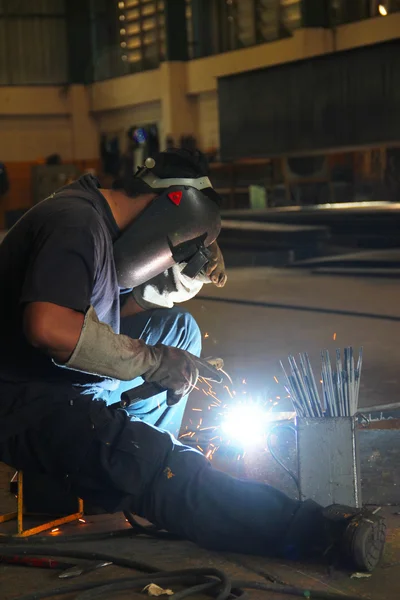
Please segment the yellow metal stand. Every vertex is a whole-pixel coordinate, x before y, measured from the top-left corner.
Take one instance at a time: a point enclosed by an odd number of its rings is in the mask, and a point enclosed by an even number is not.
[[[83,517],[83,502],[79,497],[78,502],[78,512],[46,522],[38,526],[24,530],[23,525],[24,514],[23,493],[23,475],[22,471],[18,471],[17,488],[17,511],[5,514],[0,516],[0,524],[15,519],[17,520],[17,533],[13,534],[13,537],[28,537],[73,521]],[[0,533],[0,537],[7,535],[8,534]]]

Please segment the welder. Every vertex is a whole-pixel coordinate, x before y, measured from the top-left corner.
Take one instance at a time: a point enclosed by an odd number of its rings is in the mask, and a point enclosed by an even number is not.
[[[179,443],[172,434],[178,432],[185,400],[200,374],[208,378],[207,362],[199,358],[201,337],[191,316],[171,307],[174,301],[192,297],[207,278],[222,286],[225,280],[224,262],[216,241],[221,227],[217,192],[212,188],[203,154],[171,149],[149,160],[134,174],[125,176],[110,189],[102,189],[94,176],[86,175],[35,206],[11,229],[0,246],[0,460],[20,470],[46,474],[64,483],[80,498],[109,512],[128,510],[173,533],[211,549],[295,557],[310,553],[323,553],[330,547],[345,555],[358,569],[372,569],[378,562],[384,546],[384,521],[368,511],[335,506],[325,509],[310,500],[296,501],[266,484],[236,479],[213,468],[201,453]],[[123,388],[144,380],[156,383],[179,401],[170,412],[165,396],[153,398],[129,412],[107,406]]]

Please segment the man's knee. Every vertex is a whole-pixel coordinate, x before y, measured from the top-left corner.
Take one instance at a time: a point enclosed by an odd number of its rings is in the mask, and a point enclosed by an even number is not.
[[[183,348],[198,356],[201,354],[202,344],[202,337],[200,329],[194,317],[188,312],[176,309],[177,313],[178,322],[183,321],[183,337],[182,346],[177,346]]]
[[[154,310],[149,323],[149,338],[153,336],[151,330],[154,325],[154,330],[160,332],[158,343],[162,343],[167,345],[186,350],[196,355],[200,355],[202,336],[198,324],[192,315],[188,312],[177,307],[169,309],[158,309]]]

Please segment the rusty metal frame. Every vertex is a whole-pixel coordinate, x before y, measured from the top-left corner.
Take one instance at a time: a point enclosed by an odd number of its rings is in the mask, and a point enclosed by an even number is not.
[[[76,520],[83,517],[83,500],[78,497],[78,511],[74,513],[48,521],[42,524],[32,528],[24,529],[23,525],[24,519],[23,486],[23,472],[18,470],[17,487],[17,511],[0,515],[0,524],[15,519],[17,522],[17,532],[14,534],[10,534],[14,537],[28,537]],[[0,538],[5,536],[8,534],[0,533]]]

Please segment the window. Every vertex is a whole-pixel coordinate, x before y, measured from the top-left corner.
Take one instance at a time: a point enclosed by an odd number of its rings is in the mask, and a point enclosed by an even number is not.
[[[164,0],[120,0],[118,4],[119,35],[121,52],[121,60],[129,65],[129,72],[153,68],[156,68],[165,57],[166,52],[165,41],[165,31]]]
[[[193,49],[191,56],[198,57],[247,47],[257,44],[275,40],[290,35],[297,28],[301,27],[301,0],[189,0],[191,7],[187,13],[189,33]]]
[[[68,78],[67,44],[66,33],[65,4],[64,0],[0,0],[0,84],[5,85],[48,84],[59,84],[67,82]]]

